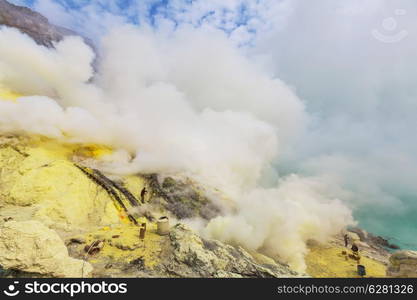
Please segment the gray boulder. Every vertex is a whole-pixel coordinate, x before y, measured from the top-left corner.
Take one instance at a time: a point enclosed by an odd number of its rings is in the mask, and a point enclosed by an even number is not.
[[[391,255],[389,259],[389,265],[387,271],[387,276],[394,277],[406,277],[417,278],[417,251],[405,250],[401,250],[403,251],[398,251]]]
[[[0,25],[3,25],[15,28],[28,35],[38,44],[48,47],[53,47],[54,42],[59,42],[66,36],[74,36],[72,35],[80,36],[75,32],[62,27],[56,26],[50,23],[47,18],[36,12],[26,7],[19,6],[12,4],[5,0],[0,0]],[[83,37],[84,41],[94,50],[93,42]]]

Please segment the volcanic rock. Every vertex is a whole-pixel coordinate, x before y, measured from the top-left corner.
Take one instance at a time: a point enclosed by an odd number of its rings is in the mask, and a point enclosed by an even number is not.
[[[87,262],[69,257],[67,249],[63,242],[56,232],[50,229],[38,221],[22,221],[24,222],[8,221],[0,229],[0,264],[3,269],[9,269],[38,274],[42,276],[53,277],[88,277],[94,268]]]
[[[405,250],[401,250],[403,251],[398,251],[391,255],[389,259],[390,264],[387,270],[387,276],[394,277],[409,277],[413,278],[417,277],[417,251]]]

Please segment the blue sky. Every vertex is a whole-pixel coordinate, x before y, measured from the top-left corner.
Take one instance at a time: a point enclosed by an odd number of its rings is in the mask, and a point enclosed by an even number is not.
[[[280,16],[285,14],[286,1],[258,0],[254,1],[246,0],[215,1],[192,0],[147,0],[143,1],[123,0],[110,1],[104,0],[93,1],[83,0],[13,0],[15,4],[25,5],[38,11],[48,17],[51,21],[92,36],[100,34],[109,26],[119,23],[129,23],[141,25],[146,24],[156,28],[163,26],[173,28],[185,24],[197,27],[210,27],[222,30],[233,40],[238,44],[246,44],[252,42],[258,31],[265,31],[271,28],[273,24],[280,21]],[[101,22],[97,22],[97,16],[101,16]]]

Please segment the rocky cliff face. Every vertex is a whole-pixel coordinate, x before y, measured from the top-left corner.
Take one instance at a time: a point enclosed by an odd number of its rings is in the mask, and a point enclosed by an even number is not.
[[[78,35],[77,33],[62,27],[56,26],[50,23],[44,16],[25,7],[14,5],[5,0],[0,0],[0,25],[3,25],[19,29],[22,32],[28,35],[39,44],[48,47],[53,47],[53,43],[62,40],[65,36]],[[89,40],[84,38],[87,44],[94,48]]]
[[[417,278],[417,251],[402,250],[396,252],[390,257],[389,261],[390,263],[387,271],[387,275],[391,277],[402,277]]]

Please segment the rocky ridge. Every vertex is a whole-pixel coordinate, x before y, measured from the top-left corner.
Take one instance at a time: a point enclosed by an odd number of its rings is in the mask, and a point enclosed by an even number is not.
[[[417,278],[417,251],[403,250],[397,252],[390,256],[389,261],[389,265],[387,271],[387,275],[391,277],[400,277]]]
[[[0,0],[0,25],[3,25],[15,28],[28,35],[39,44],[48,47],[53,47],[54,43],[62,40],[66,36],[81,36],[72,30],[71,30],[51,24],[46,17],[28,8],[12,4],[5,0]],[[94,49],[93,43],[88,39],[83,37],[84,41],[91,47]]]

